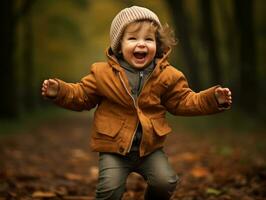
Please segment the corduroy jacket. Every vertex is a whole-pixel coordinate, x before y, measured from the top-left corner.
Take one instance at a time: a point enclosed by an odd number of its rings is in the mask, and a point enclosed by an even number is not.
[[[161,58],[156,60],[156,66],[144,84],[141,92],[136,101],[130,93],[131,89],[124,70],[118,63],[116,58],[107,50],[107,62],[99,62],[92,65],[90,73],[86,76],[78,83],[67,83],[61,80],[57,79],[59,86],[57,97],[54,99],[55,103],[65,108],[78,111],[85,110],[90,110],[96,106],[91,133],[90,145],[93,151],[102,152],[111,152],[126,155],[130,150],[136,129],[139,123],[141,123],[143,132],[140,147],[140,156],[145,156],[157,149],[162,147],[167,135],[172,131],[165,118],[166,112],[176,115],[190,116],[212,114],[220,111],[214,92],[217,85],[206,90],[196,93],[191,90],[184,75],[178,70],[169,64],[167,60],[170,51]]]

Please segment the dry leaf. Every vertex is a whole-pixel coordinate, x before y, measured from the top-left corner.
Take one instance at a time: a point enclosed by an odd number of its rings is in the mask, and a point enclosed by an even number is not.
[[[94,198],[93,197],[83,196],[66,196],[62,198],[65,200],[94,200]]]
[[[33,199],[34,198],[49,198],[54,197],[57,195],[55,193],[51,192],[36,191],[32,194]]]
[[[222,191],[212,188],[207,188],[206,191],[207,194],[214,195],[218,196],[219,195],[223,192]]]
[[[99,170],[98,167],[94,166],[93,166],[89,168],[91,169],[89,171],[90,175],[90,179],[93,181],[97,181],[98,179]]]
[[[81,149],[74,149],[73,151],[72,149],[72,154],[73,158],[81,160],[90,160],[90,157],[88,155],[88,153],[87,153]]]
[[[191,175],[197,178],[205,177],[209,175],[209,172],[207,168],[201,167],[194,167],[191,171],[190,173],[193,174]]]
[[[198,156],[195,154],[188,152],[186,152],[180,155],[180,160],[191,162],[199,160],[199,156]]]
[[[81,175],[72,173],[66,173],[65,176],[66,179],[74,181],[79,181],[84,179]]]

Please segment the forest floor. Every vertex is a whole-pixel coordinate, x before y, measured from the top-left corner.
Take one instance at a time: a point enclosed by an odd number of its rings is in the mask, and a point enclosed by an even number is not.
[[[15,199],[24,200],[39,199],[58,200],[62,199],[75,200],[94,200],[94,193],[97,181],[98,172],[97,163],[97,154],[90,151],[88,144],[90,122],[84,117],[75,117],[43,123],[28,131],[21,130],[19,134],[12,134],[8,136],[0,137],[0,200],[11,200]],[[182,130],[175,129],[173,133],[169,135],[165,147],[165,151],[169,156],[169,160],[182,180],[181,181],[172,199],[181,200],[266,200],[266,137],[265,133],[235,134],[222,130],[215,133],[208,133],[199,135]],[[126,200],[142,200],[146,184],[139,175],[132,173],[127,180],[127,190],[122,199]]]

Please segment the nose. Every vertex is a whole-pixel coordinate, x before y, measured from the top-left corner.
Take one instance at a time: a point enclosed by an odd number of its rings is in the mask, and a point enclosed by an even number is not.
[[[139,40],[137,44],[138,47],[142,47],[142,48],[146,46],[145,41],[143,40]]]

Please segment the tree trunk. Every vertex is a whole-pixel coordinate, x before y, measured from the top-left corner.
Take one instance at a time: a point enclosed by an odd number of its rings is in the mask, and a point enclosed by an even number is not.
[[[230,86],[234,91],[234,98],[235,100],[237,89],[238,91],[239,85],[238,87],[239,77],[239,71],[237,68],[239,59],[238,58],[237,41],[238,35],[236,32],[236,30],[234,21],[234,17],[231,13],[230,15],[230,10],[226,9],[226,3],[223,1],[217,1],[218,7],[220,10],[222,26],[222,30],[223,30],[222,34],[224,38],[225,47],[225,51],[222,53],[225,53],[227,58],[225,62],[225,65],[226,71],[230,71],[230,78],[229,83],[230,81]],[[229,2],[230,9],[233,9],[233,2]]]
[[[19,112],[18,111],[18,102],[17,87],[16,70],[14,64],[14,50],[15,30],[15,26],[13,10],[13,6],[14,0],[4,0],[1,4],[1,18],[2,24],[1,22],[2,29],[1,31],[3,35],[0,37],[2,42],[1,43],[0,53],[2,65],[0,68],[1,69],[0,74],[1,74],[0,83],[1,90],[0,107],[0,118],[13,118],[18,117]]]
[[[186,14],[184,11],[184,5],[183,7],[184,1],[182,0],[168,0],[169,7],[171,11],[177,31],[185,62],[188,68],[189,72],[188,76],[189,82],[192,88],[196,90],[198,90],[202,89],[200,79],[199,68],[199,64],[192,47],[189,31]]]
[[[202,19],[202,29],[203,27],[202,35],[204,44],[207,48],[207,52],[209,69],[211,77],[210,76],[210,81],[212,85],[217,84],[222,84],[220,65],[220,64],[218,56],[217,44],[215,38],[213,23],[212,18],[213,20],[213,17],[211,7],[211,1],[209,0],[200,0],[200,4]]]
[[[36,80],[35,78],[33,58],[33,44],[34,38],[32,23],[32,14],[31,16],[32,11],[30,9],[24,17],[24,57],[23,55],[24,61],[24,66],[23,68],[25,69],[24,74],[24,78],[25,82],[24,84],[25,88],[24,93],[24,101],[25,107],[27,111],[31,111],[35,109],[37,102],[35,84]]]
[[[259,90],[257,69],[256,62],[256,49],[254,33],[254,24],[253,17],[254,15],[253,10],[253,6],[254,2],[251,0],[235,0],[234,3],[235,3],[234,7],[235,11],[236,25],[238,29],[238,35],[240,43],[239,45],[239,49],[240,57],[239,55],[240,62],[239,60],[240,66],[239,65],[240,79],[240,87],[239,89],[240,93],[240,97],[239,102],[243,110],[250,114],[255,114],[258,110],[258,92]]]

